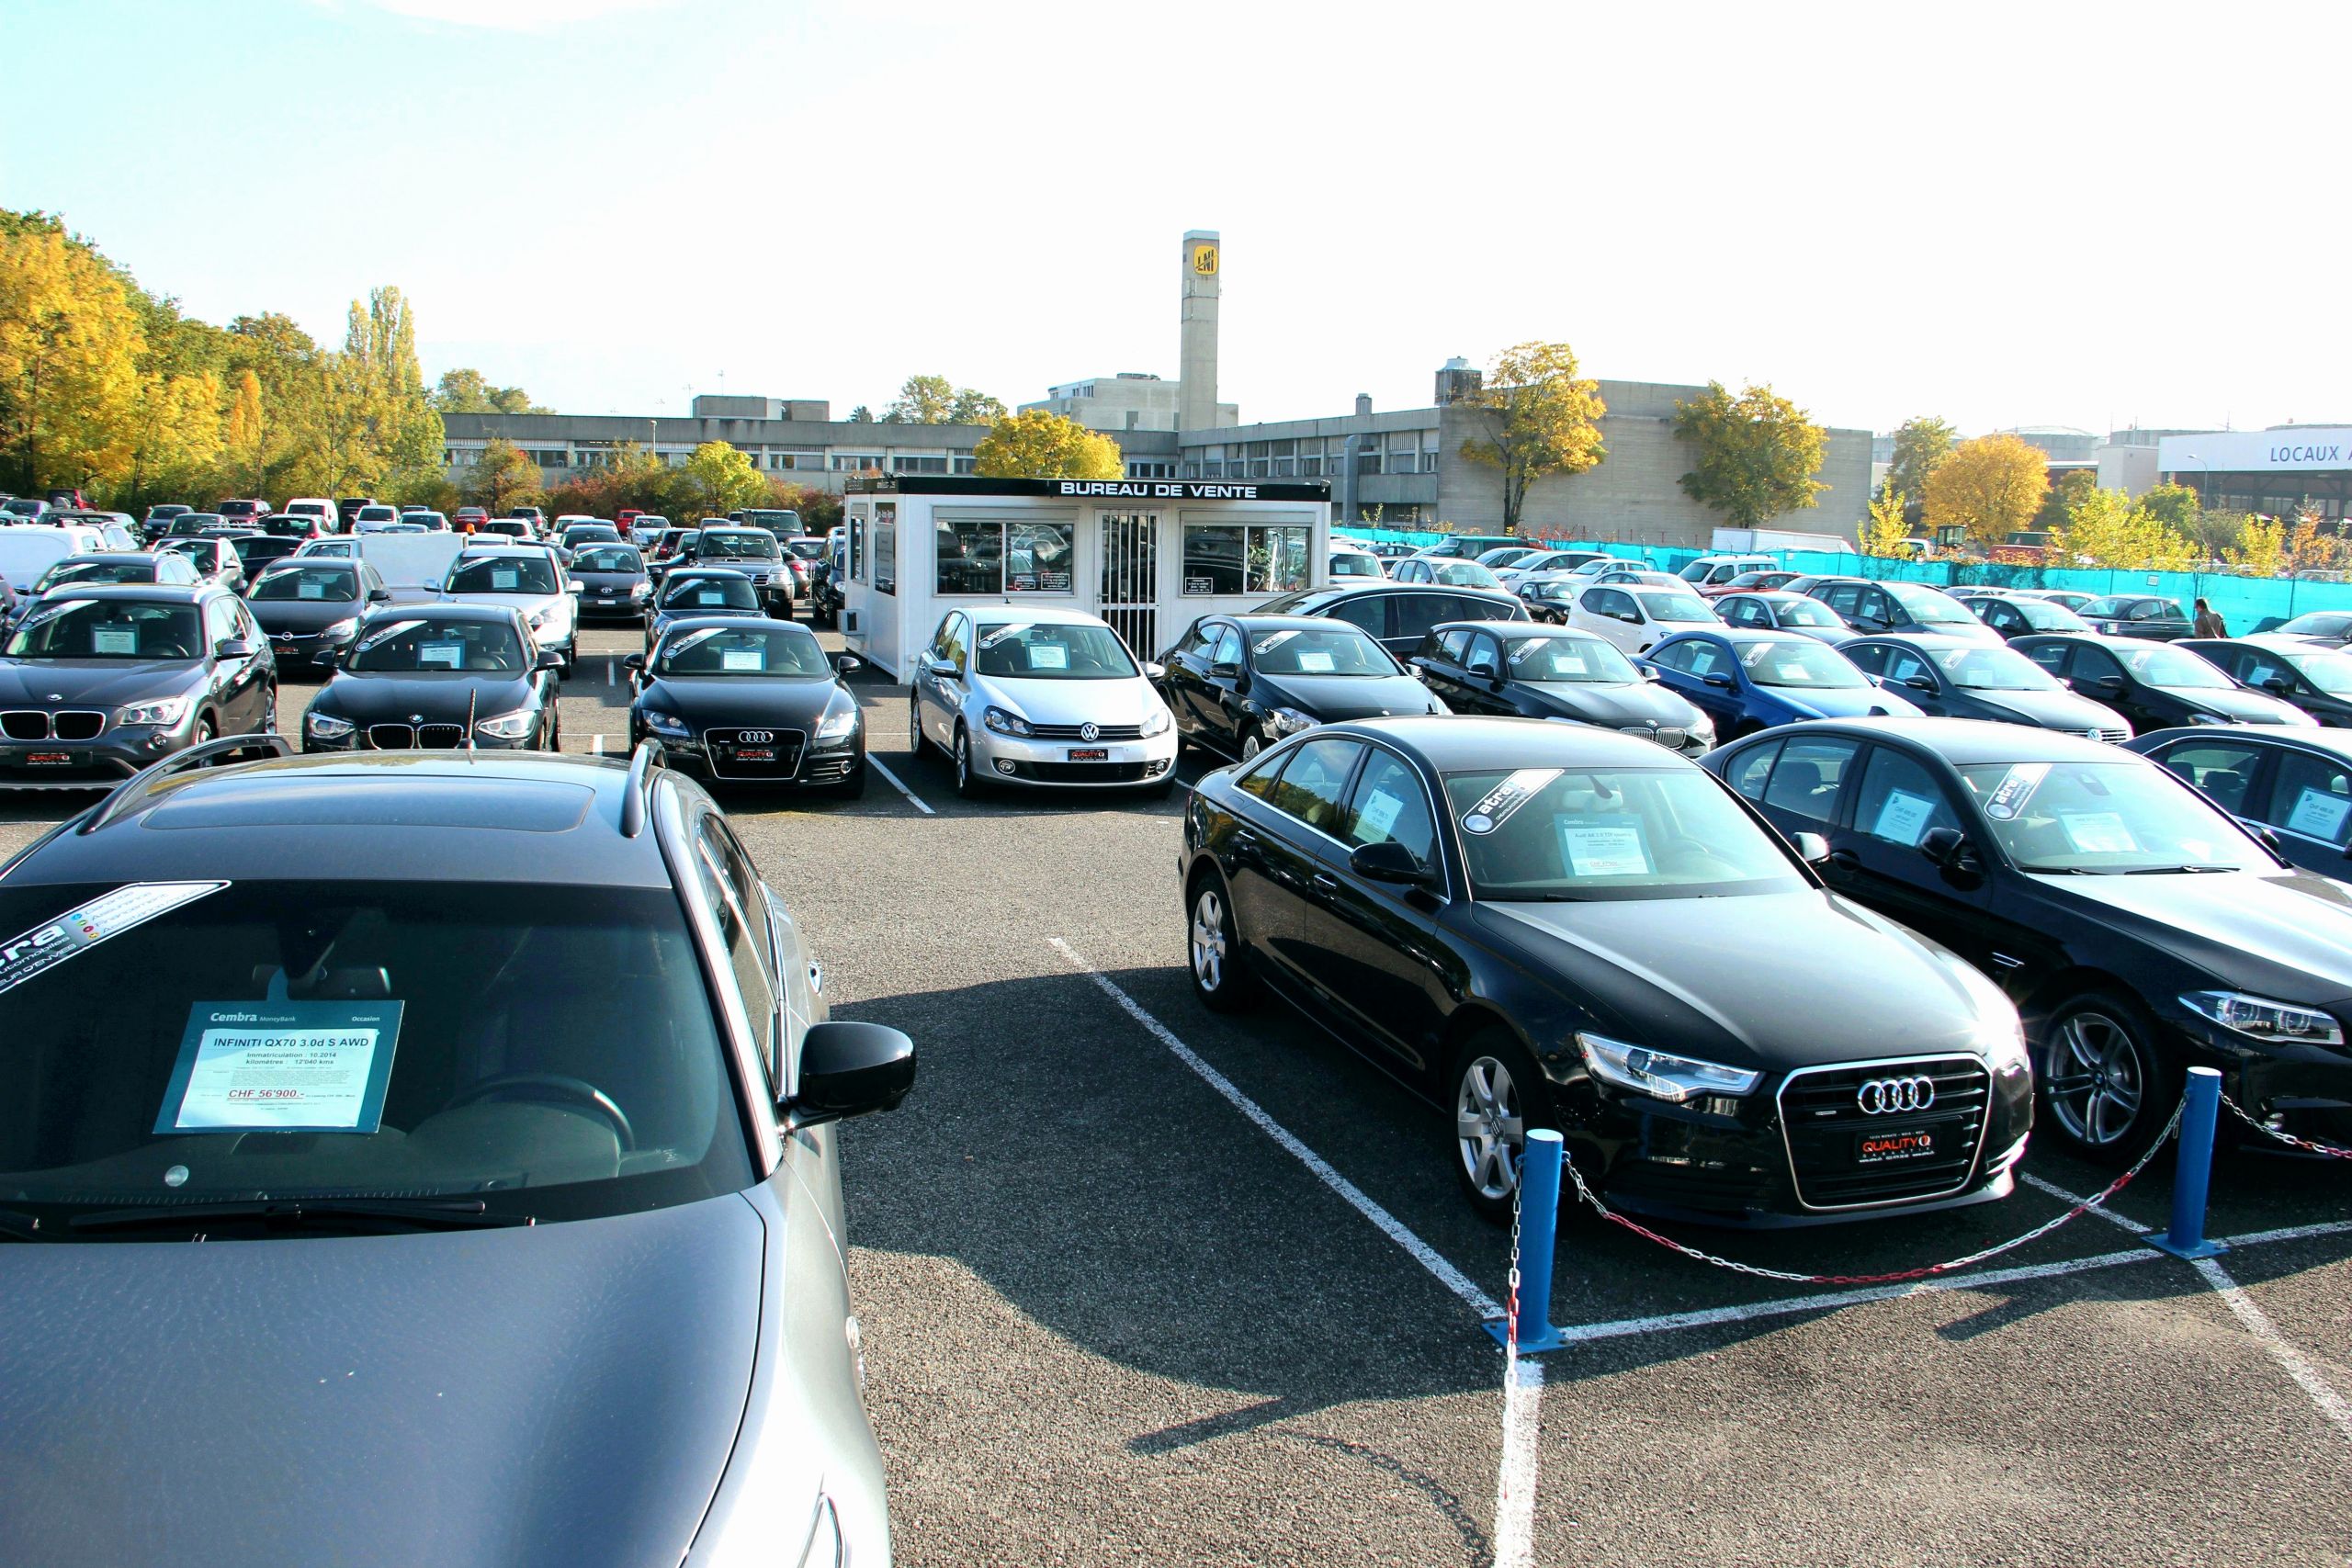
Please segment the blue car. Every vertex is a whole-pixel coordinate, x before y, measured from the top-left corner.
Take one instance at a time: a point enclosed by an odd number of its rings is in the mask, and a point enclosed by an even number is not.
[[[1877,716],[1918,716],[1920,708],[1876,684],[1834,648],[1813,637],[1792,631],[1728,629],[1679,634],[1659,643],[1645,658],[1663,685],[1704,711],[1725,740],[1778,725],[1811,719]]]

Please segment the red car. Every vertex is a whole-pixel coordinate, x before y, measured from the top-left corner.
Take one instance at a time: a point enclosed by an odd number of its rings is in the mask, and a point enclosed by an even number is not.
[[[1712,600],[1726,594],[1776,591],[1801,574],[1793,571],[1774,570],[1744,572],[1723,583],[1707,585],[1699,589],[1702,597]]]
[[[251,499],[231,499],[219,502],[213,510],[230,522],[243,527],[257,528],[260,519],[270,514],[272,508],[266,501]]]
[[[476,532],[481,524],[489,520],[489,514],[484,507],[477,506],[459,506],[451,516],[452,528],[459,534],[470,534]]]

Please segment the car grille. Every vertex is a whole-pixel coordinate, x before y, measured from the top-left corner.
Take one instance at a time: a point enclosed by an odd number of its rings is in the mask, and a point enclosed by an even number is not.
[[[68,710],[53,714],[40,710],[10,710],[0,713],[0,735],[11,740],[34,741],[49,739],[86,740],[97,738],[106,728],[106,715],[100,711]]]
[[[1080,741],[1082,726],[1032,724],[1030,738],[1042,740],[1067,741]],[[1102,742],[1136,740],[1142,739],[1141,726],[1137,725],[1098,725],[1095,740]]]
[[[1147,777],[1149,764],[1141,761],[1101,763],[1044,761],[1018,763],[1020,774],[1040,782],[1101,784],[1140,783]]]
[[[97,738],[106,727],[106,716],[101,712],[76,710],[60,711],[54,718],[54,735],[60,740],[87,740]]]
[[[1679,749],[1687,740],[1687,732],[1681,728],[1638,726],[1627,726],[1621,728],[1622,733],[1653,740],[1661,745],[1673,749]]]
[[[774,750],[774,761],[743,761],[736,754],[746,743],[742,737],[748,732],[741,728],[707,728],[702,735],[714,778],[748,780],[786,780],[797,774],[806,741],[805,731],[784,729],[749,731],[773,736],[772,741],[748,743]]]
[[[417,726],[403,724],[379,724],[369,727],[367,733],[369,745],[378,750],[456,750],[464,744],[466,730],[462,724],[435,723]]]
[[[1778,1092],[1782,1130],[1798,1200],[1810,1210],[1843,1209],[1942,1197],[1962,1190],[1974,1172],[1984,1135],[1991,1077],[1982,1063],[1972,1057],[1956,1056],[1854,1064],[1801,1070],[1789,1076]],[[1860,1108],[1857,1091],[1872,1078],[1928,1077],[1935,1088],[1933,1103],[1924,1111],[1868,1114]],[[1931,1156],[1871,1165],[1860,1164],[1856,1148],[1860,1134],[1914,1131],[1931,1131],[1939,1145]]]
[[[2080,732],[2085,738],[2114,744],[2120,744],[2131,739],[2131,731],[2127,729],[2087,728]]]

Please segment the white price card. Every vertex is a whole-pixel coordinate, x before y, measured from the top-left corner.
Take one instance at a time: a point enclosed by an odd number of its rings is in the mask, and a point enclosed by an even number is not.
[[[1034,644],[1027,649],[1029,666],[1032,670],[1063,670],[1068,668],[1069,657],[1067,649],[1058,646]]]
[[[266,1000],[254,1002],[199,1002],[194,1007],[155,1126],[154,1134],[240,1131],[375,1133],[379,1126],[403,1004],[398,1001],[311,1002]]]
[[[1561,841],[1562,856],[1570,875],[1577,877],[1602,877],[1648,874],[1652,869],[1638,820],[1631,818],[1555,818]]]
[[[2140,847],[2119,812],[2061,812],[2059,821],[2074,849],[2080,853],[2127,853],[2136,852]]]
[[[2352,799],[2316,788],[2305,787],[2300,793],[2284,826],[2293,832],[2330,842],[2340,842],[2348,812],[2352,814]]]
[[[1935,812],[1936,803],[1932,798],[1897,789],[1891,792],[1877,816],[1872,836],[1912,847],[1919,844]]]
[[[722,670],[726,671],[758,671],[763,669],[763,650],[756,649],[722,650],[721,657]]]

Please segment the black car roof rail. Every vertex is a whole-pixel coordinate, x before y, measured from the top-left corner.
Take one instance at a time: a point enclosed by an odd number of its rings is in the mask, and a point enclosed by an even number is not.
[[[219,739],[191,746],[146,767],[115,788],[78,831],[84,834],[94,832],[121,817],[166,778],[198,765],[209,765],[228,754],[260,750],[278,758],[295,755],[292,744],[282,735],[258,733]]]
[[[654,773],[664,766],[664,748],[657,739],[648,738],[638,744],[631,754],[620,817],[620,831],[624,837],[634,838],[641,835],[647,819]]]

